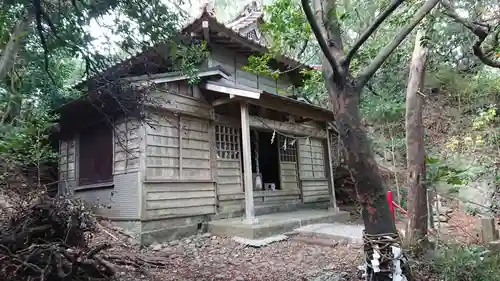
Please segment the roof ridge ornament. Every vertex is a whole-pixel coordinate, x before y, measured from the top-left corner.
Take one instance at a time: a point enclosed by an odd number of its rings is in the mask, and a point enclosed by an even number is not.
[[[202,0],[202,13],[206,13],[210,16],[214,18],[216,18],[215,4],[215,0]]]
[[[262,1],[255,1],[255,0],[250,3],[246,5],[245,4],[244,10],[242,14],[246,14],[245,15],[249,14],[253,12],[261,12],[262,10]]]

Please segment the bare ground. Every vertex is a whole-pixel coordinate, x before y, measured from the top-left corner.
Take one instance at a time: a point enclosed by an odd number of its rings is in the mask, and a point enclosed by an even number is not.
[[[161,268],[151,267],[144,267],[138,270],[131,266],[118,268],[120,281],[171,281],[207,281],[211,280],[224,281],[263,281],[342,281],[361,280],[358,266],[362,264],[362,250],[360,244],[348,244],[317,237],[294,236],[285,241],[273,243],[261,248],[248,247],[234,242],[231,238],[218,237],[207,234],[200,234],[176,241],[143,248],[134,244],[132,239],[125,233],[108,222],[102,221],[103,227],[98,235],[93,239],[94,243],[111,242],[114,246],[110,254],[125,255],[157,262],[162,264]],[[477,243],[478,231],[477,233],[478,218],[456,211],[451,214],[449,223],[442,225],[441,237],[461,243]],[[432,280],[427,277],[421,280]]]
[[[259,248],[244,246],[235,242],[231,238],[216,237],[209,234],[201,234],[184,239],[142,249],[138,246],[131,246],[127,237],[106,227],[108,233],[102,232],[94,239],[94,243],[113,241],[114,247],[111,253],[121,255],[136,256],[142,259],[157,260],[164,263],[164,268],[158,268],[148,267],[138,271],[130,267],[119,268],[120,281],[138,280],[165,281],[206,281],[210,280],[225,281],[263,280],[274,281],[296,281],[312,280],[316,281],[351,280],[358,280],[359,275],[357,267],[362,263],[361,245],[340,243],[334,242],[320,238],[296,236],[284,241],[273,243],[265,247]]]

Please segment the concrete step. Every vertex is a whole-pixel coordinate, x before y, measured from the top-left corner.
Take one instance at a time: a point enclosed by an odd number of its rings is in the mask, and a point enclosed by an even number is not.
[[[340,211],[335,212],[326,210],[298,210],[300,211],[278,213],[256,216],[257,221],[252,224],[248,224],[241,218],[225,219],[212,221],[208,223],[208,231],[216,235],[227,236],[229,237],[234,236],[249,239],[260,239],[277,235],[293,231],[303,226],[314,224],[341,222],[346,222],[350,220],[350,215],[348,212]]]
[[[348,243],[362,243],[362,240],[364,225],[342,223],[338,222],[330,223],[313,224],[301,227],[295,230],[295,233],[299,234],[302,236],[313,236],[313,237],[329,239],[336,241],[342,241]]]

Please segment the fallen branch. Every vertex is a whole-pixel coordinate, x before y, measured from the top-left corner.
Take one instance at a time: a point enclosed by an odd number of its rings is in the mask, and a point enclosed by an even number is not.
[[[24,206],[17,211],[0,219],[0,281],[62,281],[71,280],[100,281],[112,280],[119,266],[131,266],[143,271],[148,267],[165,267],[167,263],[152,259],[145,259],[137,256],[123,255],[112,255],[106,252],[113,246],[108,243],[91,246],[88,242],[89,235],[99,229],[114,239],[119,240],[116,236],[106,230],[96,222],[95,218],[82,202],[67,198],[54,198],[43,196],[29,206]]]

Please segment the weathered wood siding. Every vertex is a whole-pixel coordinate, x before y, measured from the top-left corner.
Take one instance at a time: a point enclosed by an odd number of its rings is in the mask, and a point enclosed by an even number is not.
[[[255,206],[278,206],[286,204],[299,203],[300,201],[300,195],[299,190],[277,190],[275,191],[259,191],[254,193],[254,198]]]
[[[142,187],[140,178],[141,162],[141,158],[144,153],[144,147],[145,135],[144,126],[139,120],[127,118],[121,118],[115,121],[114,134],[114,185],[112,190],[111,207],[107,215],[112,218],[127,219],[136,219],[140,217]]]
[[[168,83],[157,85],[155,91],[151,94],[152,106],[165,109],[166,111],[179,113],[197,117],[209,119],[213,116],[213,108],[204,99],[200,92],[199,88],[196,86],[191,86],[185,81],[179,81],[181,82]]]
[[[142,212],[144,219],[191,217],[215,213],[216,203],[216,195],[212,164],[213,152],[213,128],[209,120],[213,115],[213,108],[205,101],[197,86],[191,86],[185,81],[161,84],[153,95],[153,107],[167,110],[151,111],[151,123],[146,126],[146,136],[145,169]]]
[[[163,112],[152,115],[152,123],[146,127],[146,136],[145,173],[143,210],[144,218],[149,219],[196,216],[215,213],[216,200],[215,187],[211,165],[211,142],[212,135],[209,120],[191,117],[182,114],[176,115],[167,112]]]
[[[312,202],[320,202],[329,201],[328,180],[324,179],[325,180],[306,180],[302,181],[303,195],[303,200],[305,203]]]
[[[69,188],[74,191],[74,195],[92,204],[109,206],[111,208],[98,208],[96,212],[114,219],[135,219],[139,218],[140,203],[140,182],[139,178],[140,160],[140,151],[141,143],[144,139],[144,134],[140,123],[136,120],[128,120],[123,117],[115,121],[113,131],[113,137],[114,147],[112,153],[114,154],[113,169],[113,183],[102,185],[78,186],[78,170],[79,146],[78,133],[66,140],[61,140],[59,149],[60,157],[60,179],[65,181],[59,186]]]
[[[310,202],[329,201],[329,195],[328,180],[326,176],[325,145],[325,139],[310,138],[308,139],[299,139],[299,169],[303,198],[303,202]]]
[[[278,80],[276,80],[270,76],[258,75],[246,71],[242,69],[248,64],[248,58],[243,55],[238,54],[232,51],[228,50],[222,46],[214,48],[210,55],[209,63],[209,67],[217,66],[218,65],[228,71],[231,75],[230,79],[235,82],[249,87],[257,88],[270,93],[288,95],[293,94],[293,89],[291,80],[286,76],[282,74]]]
[[[243,191],[242,184],[241,150],[240,135],[240,129],[237,127],[221,125],[215,125],[215,140],[216,148],[217,170],[217,180],[216,178],[218,194],[234,194]]]
[[[143,136],[141,136],[141,127],[142,125],[138,120],[134,119],[121,118],[115,121],[114,136],[114,174],[116,175],[122,173],[130,172],[139,170],[140,158],[139,160],[140,148],[140,144],[143,140]]]
[[[215,186],[213,182],[209,181],[204,182],[198,181],[186,182],[146,182],[144,185],[146,195],[145,202],[145,219],[151,219],[164,218],[183,217],[205,215],[214,214],[216,201]]]
[[[181,115],[175,115],[168,113],[154,115],[151,125],[146,127],[147,138],[146,143],[146,180],[212,180],[210,161],[210,152],[211,154],[210,142],[211,134],[209,128],[209,121]]]
[[[298,190],[281,190],[271,191],[265,190],[267,191],[254,191],[254,204],[256,208],[267,207],[282,207],[287,204],[293,204],[300,203],[300,194]],[[223,194],[218,196],[219,204],[219,213],[236,212],[243,212],[245,204],[245,196],[244,192],[240,192],[233,194]]]

